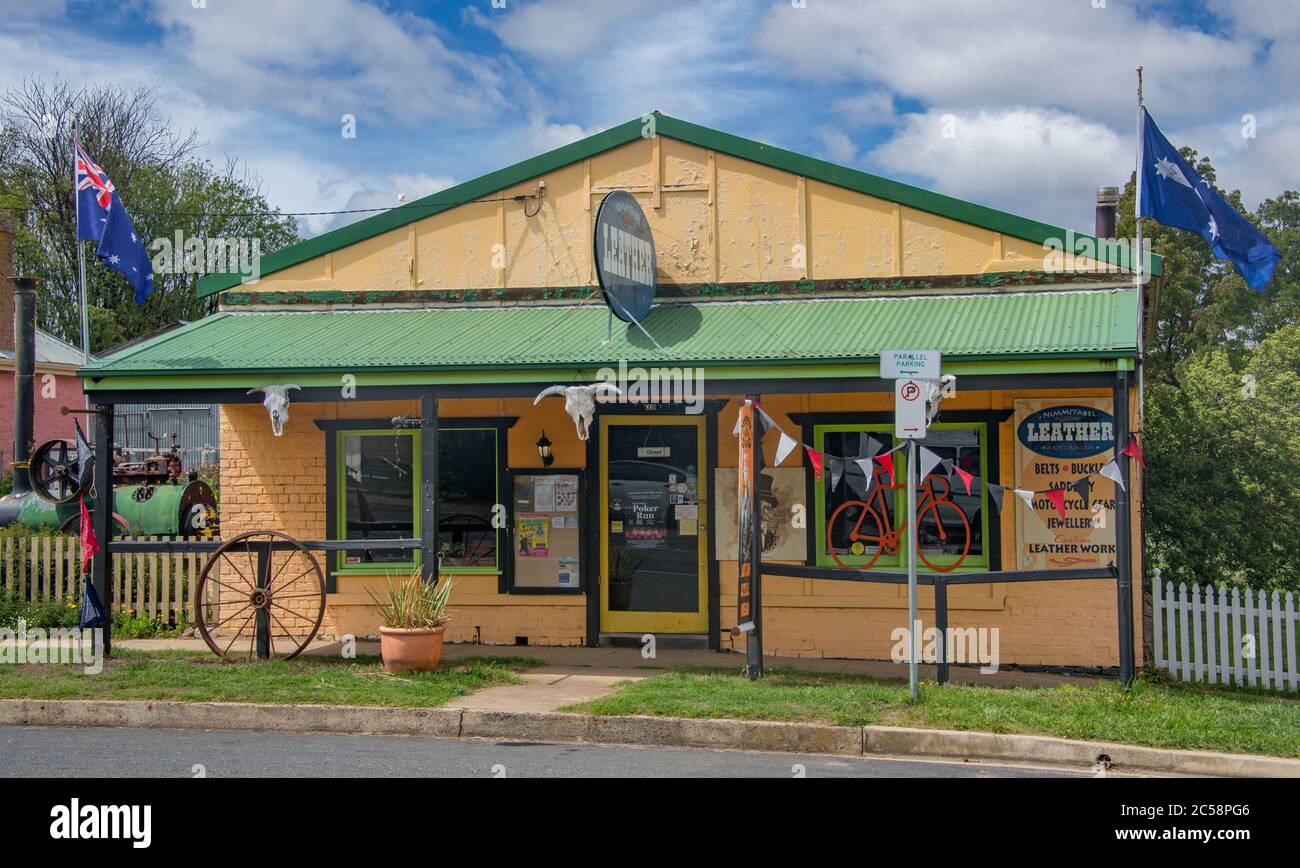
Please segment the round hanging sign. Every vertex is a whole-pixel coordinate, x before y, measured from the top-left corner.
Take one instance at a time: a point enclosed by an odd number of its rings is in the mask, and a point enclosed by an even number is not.
[[[641,321],[649,312],[655,295],[656,254],[648,222],[637,200],[627,191],[617,190],[606,194],[600,205],[595,218],[594,251],[597,275],[606,303],[616,317],[625,322]]]

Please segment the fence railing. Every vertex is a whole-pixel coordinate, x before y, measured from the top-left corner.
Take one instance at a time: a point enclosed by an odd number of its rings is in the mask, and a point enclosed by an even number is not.
[[[207,558],[207,554],[150,552],[115,555],[113,559],[112,598],[114,612],[130,611],[167,622],[194,621],[193,606],[199,575]],[[13,595],[32,602],[80,600],[81,588],[80,574],[81,556],[80,538],[70,535],[36,535],[29,537],[0,537],[0,594]],[[115,537],[115,541],[153,541],[178,538],[150,536]]]
[[[1182,681],[1254,687],[1278,691],[1300,691],[1300,672],[1297,668],[1299,617],[1294,594],[1215,585],[1199,586],[1162,582],[1157,569],[1153,578],[1153,644],[1156,666]]]

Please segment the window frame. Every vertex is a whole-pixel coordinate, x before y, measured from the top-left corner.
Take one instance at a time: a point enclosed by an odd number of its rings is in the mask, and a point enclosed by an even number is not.
[[[344,482],[345,465],[342,459],[343,437],[358,434],[405,435],[413,437],[413,499],[415,538],[421,538],[423,528],[420,495],[423,470],[423,430],[419,428],[393,428],[389,419],[318,419],[315,424],[326,434],[326,523],[327,539],[344,539],[346,532],[346,500]],[[438,433],[466,430],[488,430],[494,432],[496,443],[494,466],[496,503],[506,505],[508,524],[513,522],[513,507],[502,498],[509,484],[508,453],[509,430],[518,417],[454,417],[442,420],[453,424],[439,424]],[[395,576],[408,574],[422,554],[422,549],[415,549],[410,560],[395,561],[385,564],[347,565],[342,563],[345,552],[327,553],[324,559],[327,593],[337,593],[337,576]],[[471,566],[439,567],[439,574],[500,576],[503,581],[510,581],[511,558],[502,559],[502,538],[509,539],[503,528],[495,528],[497,536],[497,566]]]
[[[814,531],[811,542],[812,564],[821,567],[839,567],[826,549],[826,480],[819,480],[809,473],[814,505]],[[986,485],[981,485],[980,500],[980,529],[983,551],[980,555],[969,555],[955,573],[989,571],[994,549],[989,534],[989,493]],[[822,422],[812,423],[812,443],[814,448],[824,452],[825,435],[831,433],[886,432],[893,436],[893,422],[867,421]],[[980,482],[988,480],[990,438],[989,431],[990,422],[982,420],[960,420],[932,424],[929,428],[941,430],[977,430],[979,438],[980,460]],[[900,544],[897,554],[891,557],[882,554],[867,571],[898,572],[906,569],[905,555],[912,543],[912,529],[909,525],[900,535]],[[907,511],[905,486],[894,491],[895,530]],[[896,479],[905,479],[907,470],[907,449],[894,453]],[[859,566],[867,559],[866,555],[845,555],[840,559],[850,567]],[[919,572],[935,572],[918,559],[917,568]]]

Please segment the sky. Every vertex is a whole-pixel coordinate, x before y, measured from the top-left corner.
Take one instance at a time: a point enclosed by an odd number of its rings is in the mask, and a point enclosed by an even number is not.
[[[157,88],[160,108],[179,128],[197,130],[205,156],[222,166],[232,156],[258,177],[271,204],[289,212],[388,207],[451,186],[634,118],[651,110],[1064,227],[1091,231],[1096,187],[1125,183],[1135,158],[1136,66],[1144,65],[1146,105],[1169,139],[1211,156],[1222,187],[1240,189],[1249,207],[1300,182],[1300,0],[559,0],[0,0],[0,91],[27,77]],[[365,215],[300,218],[300,232],[309,237]],[[345,116],[355,117],[355,137],[344,136]]]

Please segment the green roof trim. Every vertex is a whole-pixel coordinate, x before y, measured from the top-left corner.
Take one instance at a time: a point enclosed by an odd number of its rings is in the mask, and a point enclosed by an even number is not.
[[[1075,252],[1092,253],[1105,264],[1131,270],[1129,248],[1065,229],[702,126],[655,112],[655,129],[657,134],[948,218],[1040,244],[1054,238],[1064,245],[1068,237],[1074,240]],[[638,118],[537,156],[263,256],[260,274],[270,274],[475,200],[640,138],[646,123]],[[217,273],[201,278],[196,293],[202,298],[241,284],[239,273]],[[1162,272],[1161,257],[1149,254],[1147,272],[1158,277]]]
[[[948,361],[1087,360],[1132,358],[1136,350],[1136,299],[1132,288],[854,298],[816,298],[660,304],[643,323],[670,355],[660,352],[638,329],[619,324],[610,343],[602,343],[608,323],[604,306],[598,304],[386,310],[222,312],[158,337],[81,370],[89,378],[182,375],[413,372],[426,373],[585,369],[626,362],[631,365],[729,367],[747,365],[779,377],[778,367],[815,368],[873,361],[888,346],[937,347]]]

